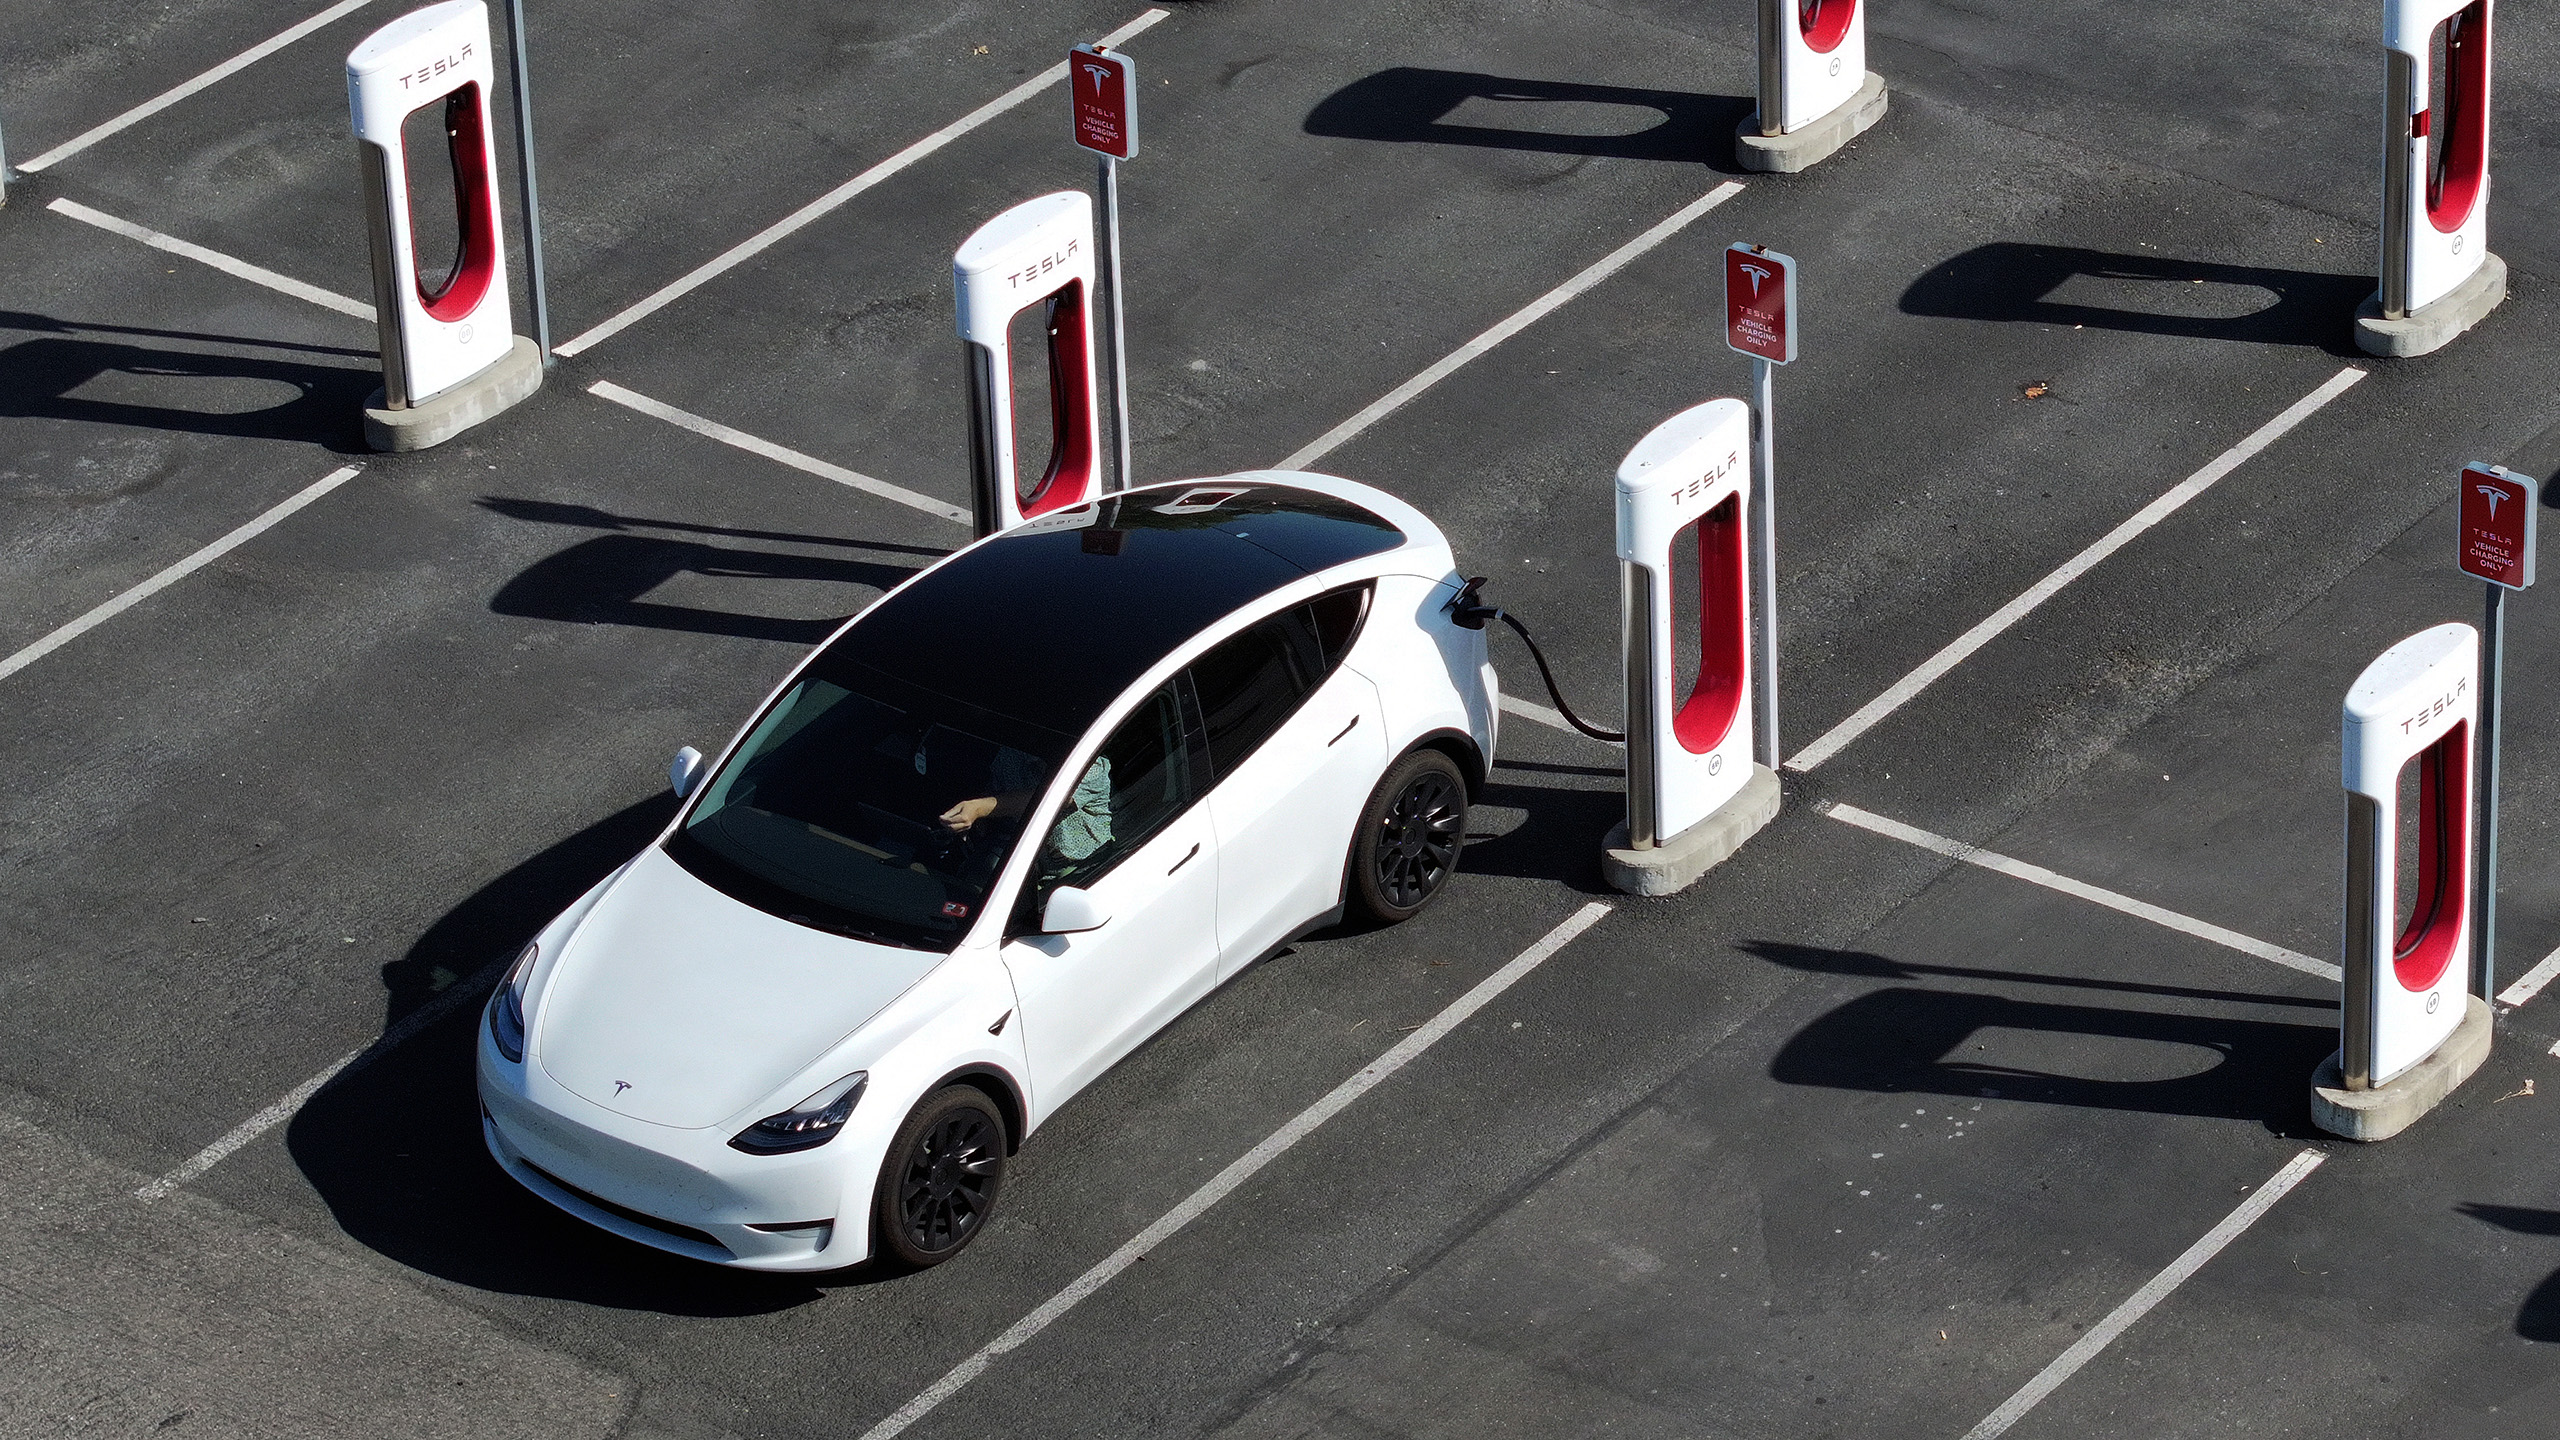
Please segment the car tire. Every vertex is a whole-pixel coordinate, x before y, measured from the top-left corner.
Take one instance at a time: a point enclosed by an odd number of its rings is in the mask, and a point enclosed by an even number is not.
[[[1004,1180],[1007,1144],[1005,1121],[992,1100],[973,1085],[951,1085],[923,1099],[898,1129],[888,1149],[875,1198],[875,1230],[885,1257],[917,1270],[939,1264],[960,1253],[984,1230]]]
[[[1467,794],[1464,776],[1450,756],[1433,748],[1408,752],[1386,771],[1365,805],[1353,846],[1346,897],[1355,913],[1376,924],[1397,924],[1426,908],[1455,871],[1466,832]]]

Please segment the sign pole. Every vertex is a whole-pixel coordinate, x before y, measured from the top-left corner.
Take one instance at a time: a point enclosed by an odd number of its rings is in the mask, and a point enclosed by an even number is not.
[[[2485,1002],[2494,999],[2500,796],[2500,759],[2499,738],[2503,692],[2503,616],[2506,588],[2493,582],[2486,585],[2485,638],[2487,651],[2481,700],[2482,852],[2477,888],[2477,911],[2479,919],[2475,941],[2473,992]]]
[[[1725,256],[1726,344],[1753,360],[1751,507],[1757,518],[1750,540],[1751,604],[1758,619],[1752,638],[1755,699],[1754,724],[1759,763],[1774,773],[1780,766],[1777,581],[1774,466],[1774,368],[1797,358],[1797,266],[1793,258],[1752,243],[1729,245]]]
[[[1106,331],[1112,380],[1114,432],[1112,490],[1126,489],[1133,483],[1118,195],[1118,165],[1138,153],[1136,64],[1130,56],[1097,43],[1072,47],[1069,57],[1069,89],[1074,142],[1099,156],[1100,222],[1100,284],[1107,302]]]
[[[2539,506],[2538,482],[2532,477],[2492,465],[2476,464],[2464,468],[2458,481],[2459,569],[2486,582],[2482,692],[2479,698],[2480,856],[2473,900],[2475,917],[2470,991],[2486,1003],[2494,1002],[2500,791],[2500,726],[2503,697],[2504,611],[2507,591],[2527,589],[2533,582]]]
[[[1131,445],[1118,195],[1118,158],[1105,154],[1099,161],[1101,212],[1103,280],[1108,305],[1106,330],[1110,352],[1114,409],[1114,451],[1113,490],[1128,489],[1132,483]]]
[[[523,0],[505,0],[509,27],[516,137],[528,271],[529,297],[541,359],[546,368],[556,363],[551,344],[528,79],[529,72],[522,15]]]
[[[1754,604],[1760,623],[1756,639],[1759,663],[1756,668],[1758,712],[1756,719],[1761,763],[1774,772],[1780,766],[1778,651],[1775,547],[1773,377],[1775,366],[1768,358],[1753,357],[1753,507],[1758,521],[1753,538]]]

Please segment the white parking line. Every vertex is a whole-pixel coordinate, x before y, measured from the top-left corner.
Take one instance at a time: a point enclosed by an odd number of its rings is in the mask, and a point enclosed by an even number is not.
[[[2323,1152],[2307,1149],[2291,1159],[2246,1200],[2156,1276],[2129,1297],[1965,1435],[1964,1440],[1992,1440],[2003,1433],[2243,1233],[2325,1160]]]
[[[704,436],[800,470],[964,525],[972,520],[967,511],[898,486],[816,458],[653,399],[608,381],[589,385],[589,393]]]
[[[1801,773],[1816,768],[2080,576],[2197,497],[2250,458],[2255,456],[2364,377],[2364,372],[2349,366],[2112,530],[2022,594],[1967,631],[1877,697],[1783,763],[1785,769]]]
[[[376,318],[373,305],[352,299],[213,250],[147,228],[63,198],[55,198],[47,209],[169,253],[178,255],[296,298],[369,322]]]
[[[1503,693],[1499,701],[1500,708],[1507,713],[1519,716],[1581,738],[1592,739],[1574,728],[1558,710]],[[1594,741],[1617,748],[1623,748],[1623,742]]]
[[[882,161],[607,320],[553,348],[556,355],[573,356],[635,324],[974,129],[1034,97],[1067,76],[1067,65],[1062,61],[975,110]],[[1170,15],[1163,9],[1149,9],[1132,21],[1103,37],[1099,44],[1119,45]]]
[[[1592,901],[1386,1052],[1263,1140],[1151,1225],[962,1362],[896,1412],[866,1431],[861,1440],[891,1440],[983,1373],[997,1358],[1019,1347],[1200,1216],[1335,1115],[1425,1051],[1607,914],[1611,906]]]
[[[2329,981],[2340,981],[2343,971],[2336,965],[2112,891],[2093,886],[2039,866],[1953,840],[1847,804],[1825,802],[1816,809],[1846,823],[1972,865],[2054,890]]]
[[[344,0],[172,89],[16,167],[21,172],[34,174],[208,87],[366,5],[373,0]]]
[[[343,466],[234,530],[0,661],[0,680],[7,677],[213,561],[285,519],[360,473],[359,466]]]
[[[2556,977],[2560,977],[2560,950],[2555,950],[2496,995],[2497,1003],[2512,1009],[2534,998]]]
[[[148,1203],[160,1199],[200,1177],[216,1164],[288,1118],[339,1075],[388,1052],[494,984],[504,959],[489,963],[398,1022],[371,1043],[348,1053],[166,1174],[135,1190],[135,1197]]]
[[[1280,462],[1275,469],[1299,470],[1335,449],[1459,369],[1604,280],[1744,189],[1740,182],[1728,181],[1692,202],[1519,311],[1500,322]]]

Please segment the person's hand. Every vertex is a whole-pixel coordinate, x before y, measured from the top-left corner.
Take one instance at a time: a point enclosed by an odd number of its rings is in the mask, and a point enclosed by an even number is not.
[[[999,802],[995,797],[980,797],[959,802],[938,817],[940,823],[955,834],[964,833],[977,821],[995,813]]]

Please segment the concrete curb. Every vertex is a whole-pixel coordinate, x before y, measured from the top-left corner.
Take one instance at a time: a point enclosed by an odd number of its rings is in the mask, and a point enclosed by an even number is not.
[[[1611,830],[1604,841],[1602,868],[1607,882],[1624,893],[1649,897],[1667,896],[1687,887],[1778,815],[1783,794],[1776,772],[1758,764],[1739,793],[1718,810],[1680,834],[1646,850],[1627,849],[1628,831],[1623,821]]]
[[[538,345],[528,337],[516,336],[507,355],[483,372],[422,404],[399,410],[381,408],[385,393],[378,388],[368,399],[364,419],[365,439],[379,452],[410,452],[435,446],[507,410],[538,391],[543,380],[543,363]]]
[[[2484,318],[2507,296],[2508,270],[2502,258],[2490,252],[2473,275],[2443,297],[2399,319],[2383,319],[2378,291],[2359,306],[2354,325],[2356,344],[2363,352],[2385,358],[2411,358],[2440,349]]]
[[[2334,1052],[2312,1076],[2311,1107],[2313,1122],[2326,1132],[2354,1141],[2376,1142],[2400,1133],[2441,1102],[2478,1070],[2491,1051],[2494,1025],[2493,1010],[2477,996],[2466,996],[2464,1017],[2453,1033],[2430,1056],[2384,1085],[2358,1092],[2344,1089],[2340,1055]]]
[[[1736,132],[1736,160],[1745,170],[1766,173],[1798,173],[1831,156],[1882,118],[1888,107],[1888,93],[1880,76],[1868,71],[1857,93],[1848,102],[1798,131],[1772,136],[1760,134],[1760,114],[1755,110],[1742,121]]]

